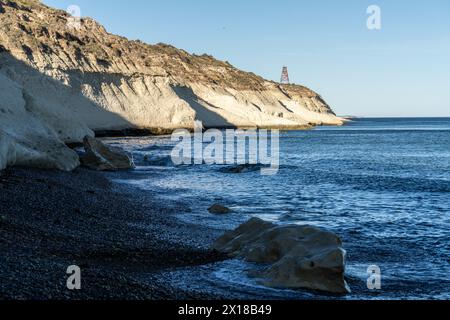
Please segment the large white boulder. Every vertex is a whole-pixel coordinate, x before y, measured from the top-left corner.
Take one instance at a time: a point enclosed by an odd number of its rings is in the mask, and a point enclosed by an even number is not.
[[[227,232],[215,242],[213,248],[234,258],[241,258],[250,262],[270,264],[262,275],[262,283],[267,286],[282,288],[305,288],[339,294],[345,294],[351,292],[345,280],[345,259],[346,253],[342,246],[342,240],[335,234],[316,227],[292,225],[288,226],[280,226],[254,218],[233,231]]]
[[[58,132],[54,127],[49,125],[47,120],[49,116],[44,111],[21,86],[10,78],[4,75],[0,69],[0,87],[1,91],[0,106],[0,169],[4,169],[7,166],[20,166],[35,167],[68,171],[72,170],[79,165],[79,159],[77,154],[66,146],[60,137]],[[64,127],[69,127],[69,122],[59,118],[59,124]]]

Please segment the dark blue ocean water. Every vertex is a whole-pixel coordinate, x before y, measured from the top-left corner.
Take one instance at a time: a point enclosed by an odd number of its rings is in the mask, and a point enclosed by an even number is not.
[[[255,216],[278,223],[310,224],[329,229],[342,237],[348,254],[347,276],[353,292],[347,299],[450,299],[450,118],[420,118],[414,119],[358,119],[342,127],[320,127],[311,131],[283,132],[280,138],[280,170],[275,176],[262,176],[259,171],[237,174],[223,173],[223,167],[203,165],[175,167],[167,160],[173,144],[168,137],[110,140],[133,152],[142,178],[125,181],[143,189],[159,190],[161,196],[169,201],[186,201],[191,209],[180,213],[179,218],[189,223],[201,223],[219,229],[230,229]],[[172,279],[180,285],[186,285],[185,271],[190,273],[190,287],[208,288],[213,292],[232,292],[232,297],[261,298],[328,298],[319,294],[298,290],[273,290],[258,286],[255,280],[247,276],[250,266],[238,261],[237,260],[193,270],[175,272]],[[370,291],[366,286],[368,265],[378,265],[382,272],[382,290]],[[234,210],[232,214],[218,217],[208,213],[207,208],[218,201]]]

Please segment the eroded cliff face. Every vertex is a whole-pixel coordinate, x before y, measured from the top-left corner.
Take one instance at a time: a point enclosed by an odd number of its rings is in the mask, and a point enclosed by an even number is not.
[[[252,74],[241,71],[226,62],[219,61],[208,55],[197,56],[164,44],[149,45],[107,33],[103,27],[91,19],[86,18],[76,21],[63,11],[52,9],[35,0],[0,0],[0,141],[6,141],[0,148],[0,169],[9,164],[41,166],[70,170],[79,164],[75,154],[64,146],[64,142],[77,142],[87,135],[93,135],[93,130],[118,130],[127,128],[158,129],[192,128],[195,120],[202,120],[205,127],[264,127],[294,129],[317,124],[342,124],[342,119],[335,116],[331,109],[318,94],[304,87],[295,85],[280,85]]]

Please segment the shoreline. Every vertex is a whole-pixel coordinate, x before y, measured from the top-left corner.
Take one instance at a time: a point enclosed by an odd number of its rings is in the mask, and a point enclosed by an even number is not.
[[[184,203],[167,204],[158,199],[157,195],[111,182],[109,178],[117,178],[126,173],[99,173],[80,168],[71,173],[33,169],[11,168],[0,172],[0,249],[2,253],[0,260],[0,295],[4,300],[17,299],[21,300],[68,299],[131,299],[135,300],[178,299],[221,299],[210,295],[172,287],[161,277],[163,272],[185,267],[198,266],[225,260],[225,257],[209,249],[209,245],[220,235],[220,231],[200,226],[184,224],[174,216]],[[72,292],[66,288],[67,275],[66,270],[69,265],[79,265],[82,273],[82,290]],[[150,280],[142,282],[143,277]]]
[[[94,133],[97,138],[127,137],[163,136],[170,135],[176,130],[186,130],[194,132],[194,128],[184,127],[165,128],[161,127],[149,128],[131,128],[105,130],[103,129],[99,130],[93,129]],[[261,129],[270,130],[295,131],[304,131],[311,130],[317,127],[324,126],[324,124],[309,124],[307,125],[285,126],[210,126],[205,126],[204,129],[205,131],[210,129],[225,130],[229,129],[238,130],[263,130]],[[328,125],[331,126],[343,126],[341,125]]]
[[[122,138],[128,137],[169,136],[176,130],[186,130],[192,133],[195,132],[193,128],[182,127],[176,128],[135,128],[129,127],[131,128],[117,129],[113,129],[109,130],[103,129],[98,130],[94,129],[93,130],[95,138]],[[328,126],[333,127],[340,127],[351,121],[349,120],[340,125],[336,124],[315,124],[292,126],[268,126],[246,127],[231,126],[213,127],[204,127],[204,131],[211,129],[222,130],[226,130],[230,129],[235,130],[269,130],[292,131],[307,131],[312,130],[318,127]],[[72,149],[83,146],[83,142],[65,142],[66,146]]]
[[[258,199],[238,201],[225,195],[235,192],[238,197],[242,189],[224,189],[222,193],[183,192],[195,175],[208,173],[203,182],[208,183],[220,181],[231,187],[240,182],[244,187],[258,183],[249,175],[224,175],[214,168],[204,171],[203,167],[174,170],[164,170],[167,145],[159,140],[112,139],[112,144],[134,153],[139,164],[156,168],[115,172],[96,172],[80,168],[71,173],[19,168],[11,168],[0,172],[0,256],[1,299],[147,300],[172,300],[263,299],[268,296],[278,299],[310,300],[443,299],[449,296],[446,287],[446,249],[435,245],[435,237],[443,232],[446,222],[440,215],[446,208],[443,196],[450,186],[435,173],[433,180],[421,178],[406,179],[395,171],[395,178],[381,178],[368,184],[365,176],[352,174],[344,167],[337,176],[333,170],[313,179],[312,187],[323,181],[352,188],[357,187],[363,192],[353,201],[354,194],[345,190],[336,199],[347,199],[340,206],[306,192],[295,204],[295,212],[280,212],[276,218],[281,224],[301,222],[323,227],[341,236],[348,254],[346,279],[354,293],[342,298],[304,290],[295,291],[261,288],[248,271],[250,266],[218,255],[209,250],[211,244],[223,234],[224,229],[232,229],[241,223],[238,215],[225,216],[223,220],[205,210],[217,199],[225,205],[242,207],[236,211],[244,217],[260,214]],[[408,194],[404,201],[430,198],[442,208],[433,208],[433,201],[415,214],[395,203],[384,203],[384,211],[374,207],[362,208],[350,204],[380,192]],[[301,167],[306,180],[288,187],[300,189],[311,180],[312,173],[332,167],[323,164],[294,162],[273,182],[279,185]],[[374,263],[383,269],[383,291],[372,292],[366,288],[366,268]],[[66,267],[77,263],[82,269],[82,291],[70,293],[66,288]],[[337,188],[320,185],[325,195],[335,195]],[[448,144],[445,133],[440,133],[436,141],[444,146]],[[329,145],[318,144],[319,154],[330,153]],[[329,136],[329,131],[325,130],[308,144]],[[369,158],[364,157],[350,164],[352,169]],[[145,153],[161,155],[146,162]],[[426,272],[405,278],[421,267]],[[286,152],[297,148],[297,144],[286,145]],[[324,204],[324,210],[317,210],[317,200]],[[431,121],[430,128],[433,137],[436,124]],[[379,221],[374,224],[370,219],[372,212]],[[392,222],[392,212],[398,212],[398,218]],[[385,129],[384,139],[390,138],[390,131]],[[429,212],[442,220],[431,219]],[[440,154],[437,160],[444,160],[445,155]],[[348,137],[355,137],[352,130]],[[261,196],[268,195],[263,189]]]

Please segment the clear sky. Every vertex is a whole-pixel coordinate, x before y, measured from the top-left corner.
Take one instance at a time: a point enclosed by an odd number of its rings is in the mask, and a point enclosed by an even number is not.
[[[305,85],[320,93],[338,114],[362,116],[450,116],[450,0],[341,0],[161,0],[131,0],[127,1],[109,0],[43,0],[49,6],[65,9],[70,5],[79,5],[82,16],[93,17],[105,26],[109,32],[151,43],[164,42],[197,54],[208,53],[219,59],[228,61],[240,69],[254,72],[268,79],[279,81],[283,64],[288,66],[292,82]],[[366,23],[368,16],[366,9],[373,4],[381,7],[381,30],[368,30]]]

